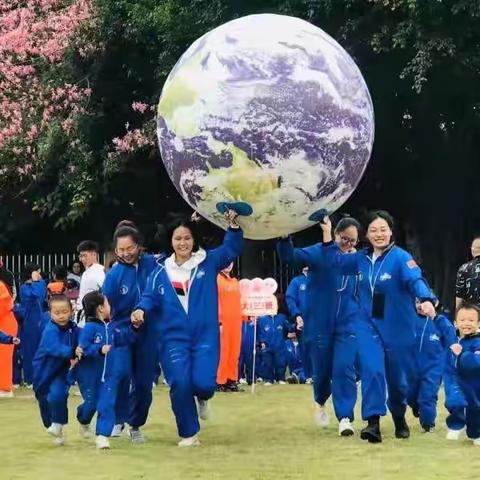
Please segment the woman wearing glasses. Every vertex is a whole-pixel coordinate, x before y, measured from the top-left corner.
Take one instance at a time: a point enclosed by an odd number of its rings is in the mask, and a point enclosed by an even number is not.
[[[356,397],[356,376],[354,368],[355,356],[349,350],[352,346],[349,337],[350,328],[358,308],[353,295],[356,277],[341,276],[333,266],[329,266],[321,243],[305,248],[294,248],[291,240],[284,240],[278,243],[278,251],[282,260],[298,267],[308,266],[309,270],[306,286],[305,324],[297,319],[297,328],[302,330],[305,346],[310,356],[313,373],[313,383],[314,399],[316,404],[315,421],[318,426],[325,427],[329,424],[329,418],[324,406],[332,391],[335,408],[340,424],[339,431],[341,435],[350,435],[354,432],[350,422],[353,417],[353,408]],[[348,217],[340,221],[335,231],[337,243],[340,250],[346,253],[353,250],[358,241],[360,225],[355,219]],[[332,362],[333,366],[334,381],[332,384]],[[347,371],[350,377],[345,378]],[[351,387],[352,380],[355,392]],[[337,349],[340,355],[334,353]]]
[[[422,276],[422,272],[409,253],[393,244],[393,219],[386,211],[376,211],[369,215],[367,226],[367,239],[370,244],[370,248],[347,255],[333,243],[330,220],[326,217],[320,225],[323,232],[323,252],[327,265],[344,274],[357,276],[356,296],[359,306],[356,324],[357,345],[359,349],[360,371],[362,382],[362,417],[368,421],[368,426],[361,431],[361,438],[370,442],[381,442],[379,417],[385,414],[385,406],[380,410],[380,405],[384,405],[387,397],[386,391],[388,387],[388,403],[395,425],[395,437],[400,438],[408,438],[410,434],[405,418],[408,385],[406,381],[414,359],[416,314],[415,303],[417,298],[420,302],[419,307],[422,314],[431,318],[435,317],[435,307],[436,299]]]
[[[125,422],[130,425],[130,437],[133,443],[140,443],[144,440],[139,428],[145,424],[152,400],[152,388],[155,371],[156,347],[155,336],[148,324],[137,331],[132,328],[130,316],[146,286],[148,276],[156,268],[158,257],[144,253],[141,244],[141,236],[134,223],[129,221],[123,221],[118,224],[113,237],[117,262],[106,275],[103,291],[111,306],[111,321],[108,329],[110,338],[107,343],[111,343],[113,347],[109,353],[110,361],[105,377],[104,388],[101,392],[98,407],[97,435],[104,437],[119,436]]]

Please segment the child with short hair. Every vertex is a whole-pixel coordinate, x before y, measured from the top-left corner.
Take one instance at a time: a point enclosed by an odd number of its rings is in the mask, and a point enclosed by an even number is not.
[[[84,402],[77,408],[77,419],[80,425],[80,434],[85,438],[89,438],[91,434],[90,429],[90,422],[96,412],[100,389],[105,379],[108,353],[111,348],[108,330],[108,323],[111,311],[110,305],[106,297],[99,291],[86,293],[82,301],[83,309],[86,319],[85,327],[79,332],[79,343],[75,353],[81,359],[77,369],[77,380]],[[104,449],[109,448],[109,441],[107,437],[97,436],[96,442],[97,448]]]
[[[448,434],[446,439],[457,440],[465,427],[467,436],[475,446],[480,446],[480,335],[479,331],[480,319],[480,310],[474,304],[462,303],[456,311],[455,323],[460,337],[459,341],[450,347],[452,353],[449,365],[450,373],[455,376],[459,390],[456,403],[449,408],[450,414],[447,418]]]
[[[49,301],[50,320],[45,328],[37,351],[33,361],[33,386],[39,405],[42,422],[47,429],[47,433],[53,436],[57,445],[63,445],[65,440],[64,433],[64,427],[68,422],[68,411],[67,402],[70,385],[67,378],[70,369],[77,365],[78,359],[75,354],[78,339],[77,326],[72,320],[72,307],[69,299],[64,295],[52,295]]]

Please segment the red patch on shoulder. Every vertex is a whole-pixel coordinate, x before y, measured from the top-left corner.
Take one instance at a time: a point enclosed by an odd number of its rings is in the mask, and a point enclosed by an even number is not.
[[[414,262],[416,261],[412,259],[407,262],[407,266],[411,269],[412,269],[418,266],[416,262]]]

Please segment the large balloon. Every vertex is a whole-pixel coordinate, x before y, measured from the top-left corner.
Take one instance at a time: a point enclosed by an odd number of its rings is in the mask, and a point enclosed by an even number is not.
[[[342,47],[322,30],[298,18],[269,14],[247,16],[231,21],[209,32],[193,43],[176,64],[165,83],[158,107],[158,134],[162,158],[169,175],[182,197],[198,212],[220,226],[226,226],[222,216],[216,209],[217,202],[242,201],[252,205],[253,214],[241,220],[247,239],[268,239],[301,230],[313,224],[308,217],[323,207],[330,211],[338,209],[354,191],[367,165],[372,150],[374,133],[374,112],[368,89],[358,67]]]

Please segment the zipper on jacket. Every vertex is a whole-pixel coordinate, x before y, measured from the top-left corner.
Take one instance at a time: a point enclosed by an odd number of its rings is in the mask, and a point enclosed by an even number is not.
[[[102,383],[106,382],[105,381],[105,377],[107,360],[108,352],[107,352],[104,357],[104,362],[101,380]],[[105,328],[106,340],[106,344],[107,346],[109,342],[108,333],[108,327],[106,323],[106,322],[103,321]]]

